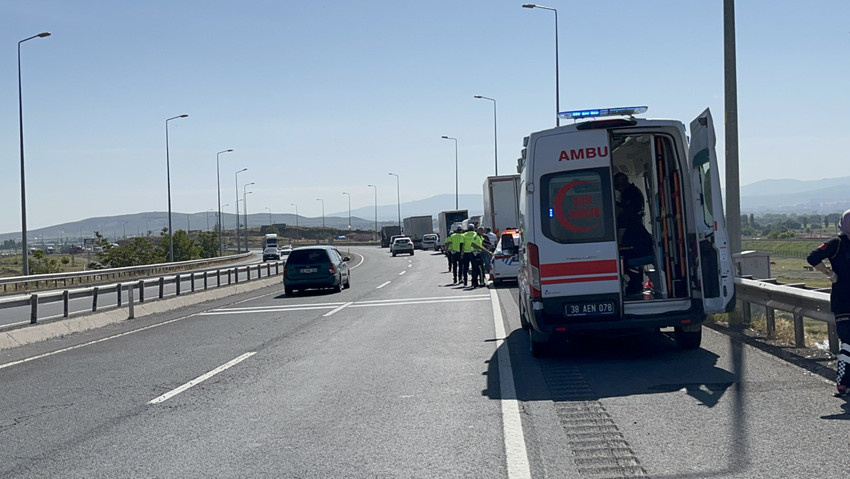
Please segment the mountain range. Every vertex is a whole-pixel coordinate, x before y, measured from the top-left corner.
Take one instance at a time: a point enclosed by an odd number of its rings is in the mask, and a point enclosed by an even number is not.
[[[763,180],[741,187],[741,213],[757,215],[767,213],[824,214],[842,212],[850,208],[850,177],[815,180],[795,180],[791,179]],[[94,231],[99,231],[109,239],[146,235],[148,231],[155,236],[167,225],[167,212],[156,211],[105,217],[96,217],[27,231],[30,242],[42,241],[59,243],[65,238],[92,237]],[[399,217],[430,215],[436,218],[438,212],[455,209],[455,194],[442,194],[415,201],[377,206],[377,218],[378,226],[397,224]],[[348,210],[326,214],[324,218],[299,216],[292,213],[252,213],[248,215],[248,226],[254,228],[273,223],[313,227],[323,225],[338,229],[348,229]],[[172,222],[175,230],[196,230],[207,231],[215,228],[217,212],[185,213],[172,212]],[[369,230],[375,228],[376,208],[372,206],[351,209],[351,228]],[[483,214],[483,199],[481,194],[461,194],[457,199],[459,209],[467,209],[470,215]],[[222,219],[225,229],[234,229],[236,224],[235,214],[222,212]],[[20,232],[0,234],[0,241],[20,239]]]

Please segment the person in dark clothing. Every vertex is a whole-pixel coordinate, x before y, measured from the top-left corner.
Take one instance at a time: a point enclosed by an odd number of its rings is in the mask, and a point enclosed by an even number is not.
[[[850,227],[850,210],[846,210],[843,214],[839,224],[840,234],[824,243],[808,255],[807,262],[816,269],[827,275],[833,283],[830,295],[830,308],[835,317],[836,330],[841,342],[838,355],[836,385],[836,397],[850,398]],[[830,268],[823,263],[824,259],[829,259]]]
[[[617,217],[618,228],[627,228],[630,224],[637,223],[641,223],[644,212],[644,207],[645,203],[643,195],[638,187],[629,182],[628,178],[623,172],[619,172],[614,175],[614,185],[618,199],[616,203],[617,209],[616,213]]]
[[[640,294],[643,289],[643,266],[653,262],[652,253],[652,237],[643,225],[644,203],[644,197],[639,188],[632,184],[624,173],[619,172],[614,175],[614,181],[616,204],[616,215],[620,253],[626,264],[626,273],[628,277],[628,282],[625,289],[626,296],[634,296]]]

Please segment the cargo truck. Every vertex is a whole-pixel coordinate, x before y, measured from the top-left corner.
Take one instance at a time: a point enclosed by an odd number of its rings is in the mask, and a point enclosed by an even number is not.
[[[405,218],[403,220],[403,233],[410,238],[414,245],[414,249],[421,249],[424,235],[433,233],[433,220],[432,216],[428,215],[426,216],[416,216]]]
[[[458,223],[458,224],[467,219],[468,215],[468,210],[446,210],[448,211],[443,211],[438,214],[438,231],[439,235],[440,249],[443,250],[444,243],[447,237],[453,232],[452,227],[453,224]]]
[[[514,175],[494,176],[487,177],[483,185],[483,196],[484,214],[481,220],[481,226],[489,228],[496,234],[506,229],[519,227],[519,196],[520,174],[512,174]]]
[[[390,246],[391,237],[395,235],[401,235],[401,230],[400,226],[396,225],[390,226],[383,226],[380,231],[381,235],[381,247],[385,248]]]

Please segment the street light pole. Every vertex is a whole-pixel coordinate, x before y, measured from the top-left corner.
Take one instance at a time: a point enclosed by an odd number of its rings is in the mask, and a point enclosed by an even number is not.
[[[218,226],[219,248],[219,256],[223,256],[223,233],[222,212],[221,197],[220,174],[219,160],[220,154],[234,151],[232,149],[228,149],[217,152],[217,179],[218,201]]]
[[[475,95],[474,98],[479,99],[483,99],[488,100],[493,102],[494,124],[494,156],[495,172],[495,176],[498,176],[498,166],[497,143],[497,128],[496,105],[496,101],[495,99],[480,95]]]
[[[266,210],[267,208],[269,215],[269,225],[271,228],[272,224],[272,216],[271,209],[269,207],[265,207]]]
[[[400,182],[399,175],[394,173],[388,173],[388,174],[396,177],[397,183],[397,199],[398,217],[398,221],[399,227],[401,230],[401,225],[400,204]]]
[[[344,192],[341,193],[348,196],[348,227],[349,233],[351,230],[351,197],[350,193]]]
[[[240,200],[238,194],[238,174],[247,170],[247,168],[243,168],[243,169],[236,172],[235,171],[236,192],[236,200],[235,204],[236,210],[236,238],[237,254],[241,252],[240,231],[240,224],[239,202]]]
[[[296,228],[298,228],[298,208],[297,204],[293,203],[290,204],[295,207],[295,214]]]
[[[18,42],[17,52],[18,74],[19,112],[20,155],[21,198],[22,224],[22,243],[23,265],[22,274],[25,276],[29,275],[28,258],[28,250],[26,212],[25,173],[24,144],[23,124],[22,101],[21,58],[20,52],[22,43],[35,38],[42,38],[52,35],[48,32],[43,32],[38,34],[24,39]]]
[[[377,200],[377,186],[371,184],[367,186],[370,187],[374,188],[374,193],[375,203],[374,201],[375,207],[374,205],[375,211],[375,216],[374,220],[375,226],[375,234],[374,239],[377,240],[378,227],[377,212],[378,205]]]
[[[533,4],[524,4],[522,8],[537,8],[554,11],[555,27],[555,70],[556,92],[556,126],[560,126],[560,119],[558,115],[560,111],[559,104],[559,64],[558,43],[559,45],[558,36],[558,17],[556,8]]]
[[[253,192],[246,192],[247,185],[248,186],[256,184],[253,182],[243,185],[243,204],[245,223],[244,241],[246,253],[249,251],[248,246],[248,223],[247,200],[247,194],[252,193]]]
[[[188,117],[189,116],[185,114],[166,119],[165,123],[166,137],[167,168],[167,181],[168,203],[168,225],[169,247],[169,262],[174,262],[173,245],[172,216],[171,197],[170,174],[169,136],[168,135],[168,122],[175,119]]]
[[[317,201],[320,201],[322,205],[322,225],[323,231],[325,228],[325,221],[324,204],[324,200],[322,199],[317,198]],[[324,230],[323,233],[324,235]]]
[[[456,193],[456,204],[455,206],[456,210],[459,208],[458,203],[458,158],[457,139],[443,135],[442,138],[445,139],[453,140],[455,145],[455,161]]]

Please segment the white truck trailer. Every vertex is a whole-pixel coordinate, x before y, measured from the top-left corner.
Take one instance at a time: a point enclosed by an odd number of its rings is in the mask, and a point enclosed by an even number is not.
[[[483,194],[484,214],[480,225],[497,233],[506,229],[519,227],[519,197],[520,177],[519,173],[514,175],[493,176],[487,177],[483,185]]]
[[[410,238],[414,245],[414,249],[421,249],[422,245],[423,235],[433,233],[433,220],[432,216],[428,215],[426,216],[414,216],[403,219],[403,233]]]
[[[454,224],[459,224],[468,218],[468,210],[446,210],[448,211],[443,211],[438,214],[438,224],[439,242],[441,250],[447,238],[453,231],[451,227]]]

